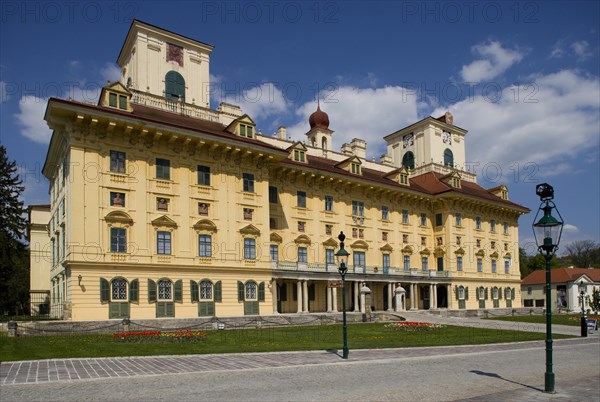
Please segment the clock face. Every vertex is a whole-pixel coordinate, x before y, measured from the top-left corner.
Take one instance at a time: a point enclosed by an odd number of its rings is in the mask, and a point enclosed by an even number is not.
[[[443,142],[447,144],[451,144],[451,133],[449,132],[444,131],[442,136],[443,140]]]
[[[406,148],[413,145],[414,141],[414,137],[413,133],[409,133],[411,134],[406,134],[403,138],[403,148]]]

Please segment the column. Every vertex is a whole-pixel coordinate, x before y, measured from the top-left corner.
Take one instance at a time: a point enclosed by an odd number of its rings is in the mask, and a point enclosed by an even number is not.
[[[387,310],[389,312],[393,311],[392,304],[393,304],[392,295],[392,283],[388,283],[387,292],[388,307]]]
[[[356,280],[354,283],[354,312],[358,312],[359,310],[359,284]]]
[[[337,288],[332,288],[332,308],[333,312],[338,312],[337,301]]]
[[[411,294],[411,308],[414,302],[414,310],[418,310],[418,284],[416,283],[412,285],[413,287],[414,292],[412,293]]]
[[[451,288],[451,284],[447,284],[449,285],[446,285],[447,289],[447,307],[448,309],[452,309],[452,299]]]
[[[429,309],[432,309],[433,307],[433,284],[429,284]]]
[[[303,304],[304,308],[303,311],[307,313],[309,312],[308,301],[308,287],[307,280],[304,280],[303,283]]]
[[[278,307],[277,298],[278,300],[278,294],[277,283],[275,279],[272,279],[271,284],[272,297],[273,309],[273,314],[279,314]]]
[[[433,304],[433,308],[437,308],[437,284],[433,284],[433,299],[434,303]]]
[[[360,312],[364,314],[366,313],[365,304],[365,295],[364,295],[361,290],[360,295]]]
[[[303,311],[302,307],[303,301],[302,282],[303,281],[299,280],[297,282],[297,313],[301,313]]]
[[[329,288],[328,286],[326,294],[327,304],[327,312],[332,312],[332,295],[331,297],[332,292],[332,288]]]

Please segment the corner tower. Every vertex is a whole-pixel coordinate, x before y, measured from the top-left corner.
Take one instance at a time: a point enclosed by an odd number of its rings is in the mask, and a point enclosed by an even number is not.
[[[317,110],[309,116],[310,130],[306,133],[309,145],[316,148],[321,148],[323,152],[330,151],[333,149],[332,137],[333,131],[329,129],[329,119],[328,114],[320,110],[320,104],[318,104]]]

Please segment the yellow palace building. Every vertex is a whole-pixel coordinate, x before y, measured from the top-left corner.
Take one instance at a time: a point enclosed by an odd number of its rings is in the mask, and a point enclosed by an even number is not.
[[[272,137],[257,133],[253,119],[234,105],[223,103],[215,110],[209,108],[209,64],[212,46],[136,20],[132,24],[117,60],[122,79],[103,88],[98,104],[50,98],[44,118],[53,131],[43,172],[50,182],[51,206],[30,206],[31,232],[38,244],[49,243],[50,256],[47,260],[32,252],[32,293],[47,290],[52,311],[60,311],[63,319],[98,320],[113,318],[144,318],[326,313],[341,311],[343,293],[330,282],[340,278],[333,255],[339,248],[338,233],[346,233],[345,247],[350,253],[346,292],[348,311],[394,311],[430,309],[467,310],[517,307],[521,305],[518,257],[518,217],[530,210],[509,200],[507,186],[485,189],[477,184],[475,174],[464,169],[466,130],[456,126],[450,113],[438,118],[428,117],[384,137],[388,152],[378,162],[366,160],[366,142],[357,138],[338,152],[333,149],[333,132],[327,114],[318,108],[310,117],[305,141],[290,141],[283,126]]]

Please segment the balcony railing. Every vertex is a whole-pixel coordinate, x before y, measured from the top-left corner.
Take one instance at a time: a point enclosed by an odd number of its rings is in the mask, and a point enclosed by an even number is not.
[[[216,122],[220,122],[219,112],[193,104],[182,102],[178,100],[170,99],[162,96],[158,96],[150,93],[131,89],[132,95],[132,103],[146,106],[184,115],[190,117]]]
[[[366,266],[358,265],[349,265],[348,270],[349,273],[387,276],[400,276],[427,277],[431,277],[446,278],[451,276],[449,271],[423,270],[415,268],[405,269],[397,267]],[[332,272],[336,273],[339,267],[335,264],[309,263],[293,261],[271,261],[271,268],[275,270],[309,272]]]

